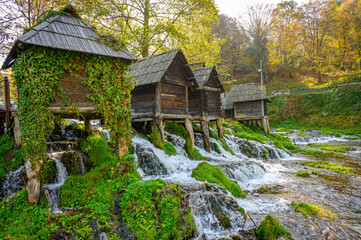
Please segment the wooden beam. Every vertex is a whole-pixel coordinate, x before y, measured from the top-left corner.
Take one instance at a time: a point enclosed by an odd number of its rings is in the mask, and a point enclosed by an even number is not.
[[[91,123],[89,119],[85,119],[84,122],[85,126],[85,130],[88,135],[90,135],[91,131]]]
[[[206,86],[201,89],[202,88],[196,88],[196,90],[204,90],[212,92],[221,92],[221,90],[217,88],[209,87]]]
[[[161,139],[164,145],[165,141],[165,137],[163,125],[163,120],[162,120],[158,118],[156,118],[155,121],[157,127],[160,134]]]
[[[72,113],[76,113],[76,111],[69,111],[69,107],[48,107],[49,110],[54,113],[60,113],[58,114],[65,113],[63,114]],[[81,113],[85,113],[96,114],[97,112],[95,105],[94,107],[79,107],[78,106],[77,111]],[[101,118],[100,116],[99,118]]]
[[[10,88],[9,83],[8,76],[4,76],[4,80],[5,96],[5,101],[6,123],[6,133],[9,133],[11,125],[10,118],[10,109],[11,111],[10,103],[11,105],[10,98]]]
[[[211,148],[210,149],[210,144],[209,127],[209,122],[207,120],[203,120],[202,122],[201,120],[201,124],[203,133],[204,146],[206,150],[206,151],[210,152]]]
[[[21,145],[20,134],[21,136],[21,130],[19,118],[17,115],[15,118],[14,116],[14,123],[15,121],[14,130],[14,135],[16,146],[17,147],[19,148]]]
[[[161,82],[158,82],[156,86],[155,87],[155,114],[156,116],[161,113]]]
[[[220,118],[216,120],[218,132],[218,136],[222,139],[224,138],[223,129],[222,123],[222,119]]]
[[[265,133],[270,134],[269,120],[268,117],[265,117],[261,120],[263,120],[263,125]]]
[[[193,150],[194,146],[194,135],[192,123],[188,118],[186,119],[185,120],[185,125],[187,132],[188,136],[190,137],[191,143],[191,147]]]

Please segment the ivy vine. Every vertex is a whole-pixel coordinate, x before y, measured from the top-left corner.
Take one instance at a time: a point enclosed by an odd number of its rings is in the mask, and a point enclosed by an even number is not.
[[[127,145],[131,136],[131,128],[130,124],[131,116],[130,100],[133,87],[131,79],[125,76],[128,66],[122,61],[118,59],[109,57],[78,53],[48,48],[32,46],[23,51],[16,60],[13,66],[13,74],[18,90],[18,104],[19,118],[22,125],[22,131],[21,135],[22,147],[26,159],[30,160],[33,166],[46,160],[46,141],[50,134],[54,126],[55,115],[48,109],[50,103],[59,98],[62,100],[65,106],[70,106],[66,94],[61,87],[61,79],[68,70],[74,76],[80,67],[84,67],[88,77],[82,80],[82,84],[89,87],[92,93],[87,97],[96,103],[97,111],[103,116],[106,127],[112,129],[112,143],[124,144]]]

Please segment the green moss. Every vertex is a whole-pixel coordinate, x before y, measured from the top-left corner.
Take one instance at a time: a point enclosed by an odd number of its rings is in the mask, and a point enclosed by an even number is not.
[[[305,133],[303,132],[301,132],[297,135],[302,137],[306,137],[309,136]]]
[[[165,130],[169,132],[170,133],[177,135],[185,139],[186,139],[187,135],[186,129],[181,125],[176,123],[170,122],[166,122],[165,125]]]
[[[41,170],[39,180],[43,183],[47,184],[52,183],[54,183],[56,179],[56,175],[57,171],[55,161],[52,159],[46,159],[48,160],[44,161],[41,167]]]
[[[218,218],[218,221],[219,219],[221,225],[226,229],[232,228],[231,227],[230,216],[223,213],[221,213]]]
[[[268,192],[269,191],[268,186],[261,186],[258,190],[260,194],[263,194]]]
[[[193,131],[199,133],[203,133],[201,126],[198,124],[192,124],[193,128]]]
[[[200,154],[196,148],[192,148],[190,137],[187,134],[186,140],[185,149],[187,153],[189,158],[191,159],[198,160],[206,160],[209,158],[204,157]]]
[[[126,153],[130,154],[134,154],[135,153],[135,149],[133,145],[131,143],[128,148],[128,152]]]
[[[225,150],[229,152],[233,155],[235,156],[235,153],[233,151],[223,139],[222,144],[222,146]]]
[[[62,161],[66,167],[67,170],[70,175],[78,175],[83,173],[82,164],[83,164],[81,159],[79,155],[75,152],[71,151],[71,152],[64,153],[62,156]]]
[[[335,137],[336,136],[337,137],[341,137],[341,134],[340,133],[336,133]]]
[[[263,151],[263,157],[264,159],[268,159],[268,155],[266,151]]]
[[[320,171],[312,170],[312,174],[317,175],[319,172]]]
[[[215,151],[219,154],[221,154],[221,151],[216,143],[214,143]]]
[[[318,148],[322,150],[330,151],[341,152],[345,152],[349,150],[351,148],[347,146],[332,145],[330,144],[321,144],[309,143],[305,146],[309,147]]]
[[[273,217],[269,215],[267,215],[263,221],[260,224],[257,229],[256,234],[259,239],[264,240],[274,240],[278,238],[279,237],[287,237],[292,235],[281,225],[280,224],[278,220]]]
[[[73,123],[71,126],[71,128],[74,133],[78,138],[82,138],[86,136],[85,127],[85,125],[83,124],[77,123]]]
[[[286,127],[282,127],[275,129],[279,132],[284,132],[293,133],[295,132],[291,129],[285,128]]]
[[[332,157],[341,158],[342,156],[342,155],[331,152],[327,152],[315,150],[304,149],[298,148],[296,149],[303,154],[311,156],[320,157]]]
[[[348,173],[352,171],[352,168],[348,167],[343,167],[343,166],[336,163],[330,163],[326,161],[320,162],[304,161],[300,163],[301,165],[306,166],[318,168],[321,168],[344,174]]]
[[[295,174],[296,176],[303,177],[310,177],[310,173],[306,171],[303,171],[299,170],[301,171],[296,171]]]
[[[63,118],[61,118],[61,125],[68,125],[69,124],[67,120]]]
[[[158,131],[156,126],[154,124],[152,127],[152,133],[149,135],[148,140],[152,142],[155,147],[159,148],[164,150],[165,148],[165,147],[161,138],[159,131]]]
[[[224,134],[228,135],[232,135],[231,131],[227,128],[223,128]]]
[[[138,239],[188,239],[194,236],[195,228],[190,208],[181,204],[185,193],[176,185],[167,185],[162,179],[156,179],[143,182],[139,182],[131,184],[127,187],[125,193],[120,202],[120,208],[122,212],[122,216],[129,228],[136,234]]]
[[[171,143],[167,141],[166,141],[164,145],[164,150],[166,154],[170,156],[172,155],[176,155],[177,153],[177,152],[175,148],[172,143]]]
[[[100,166],[101,164],[110,163],[117,163],[119,160],[119,158],[112,148],[109,146],[105,138],[98,134],[94,134],[90,136],[87,139],[81,143],[81,149],[87,153],[88,154],[90,163],[95,166]]]
[[[332,219],[334,218],[334,214],[331,211],[324,208],[321,205],[317,205],[309,203],[300,202],[298,203],[294,201],[292,201],[291,204],[292,207],[297,211],[302,213],[303,215],[327,219]]]
[[[358,140],[360,138],[356,137],[346,137],[343,139],[352,140]]]
[[[246,195],[239,186],[239,185],[227,178],[221,168],[217,167],[205,162],[201,162],[192,172],[192,177],[200,181],[207,181],[213,183],[215,183],[225,188],[230,192],[234,195],[232,196],[245,198],[247,196]]]

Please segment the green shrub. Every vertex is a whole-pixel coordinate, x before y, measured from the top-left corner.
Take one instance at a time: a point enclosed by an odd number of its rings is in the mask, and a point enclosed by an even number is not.
[[[326,161],[320,162],[304,161],[300,163],[301,165],[306,166],[318,168],[321,168],[344,174],[348,173],[352,171],[352,168],[348,167],[343,167],[343,166],[336,163],[330,163]]]
[[[24,165],[25,160],[24,159],[21,149],[16,149],[15,142],[15,140],[8,135],[4,135],[0,136],[0,181],[2,177],[2,176],[8,172],[17,170],[20,166]]]
[[[297,211],[302,213],[303,215],[308,216],[317,217],[327,219],[332,219],[334,218],[334,214],[329,210],[325,209],[320,205],[317,205],[309,203],[305,203],[301,202],[297,203],[294,201],[292,201],[291,204],[292,207]]]
[[[217,167],[205,162],[201,162],[192,172],[192,177],[200,181],[207,181],[213,183],[215,183],[225,188],[230,192],[234,195],[232,196],[245,198],[247,196],[246,195],[239,186],[239,185],[227,178],[221,168]]]
[[[262,240],[275,240],[279,237],[286,237],[291,236],[290,232],[289,232],[281,225],[280,224],[278,220],[273,217],[269,215],[267,215],[263,221],[260,224],[257,229],[256,234],[257,237]]]
[[[170,156],[172,155],[176,155],[177,153],[177,152],[175,148],[172,143],[171,143],[167,141],[166,141],[164,145],[164,150],[166,154]]]
[[[156,179],[147,181],[130,184],[126,189],[125,193],[120,202],[120,208],[122,212],[122,216],[129,228],[136,234],[138,239],[142,240],[143,239],[189,239],[195,234],[195,227],[190,208],[182,205],[182,200],[184,196],[184,192],[176,185],[167,185],[162,179]]]
[[[296,171],[295,174],[296,176],[303,177],[310,177],[310,173],[306,171],[304,171],[298,170],[300,171]]]

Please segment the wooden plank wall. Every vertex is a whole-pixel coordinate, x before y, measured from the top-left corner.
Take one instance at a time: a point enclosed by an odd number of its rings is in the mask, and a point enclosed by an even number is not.
[[[189,114],[194,118],[199,118],[199,120],[202,116],[202,104],[201,95],[201,91],[193,90],[189,90],[188,96],[189,106]]]
[[[68,97],[69,102],[79,107],[94,107],[96,103],[92,101],[87,98],[87,95],[91,94],[91,93],[90,89],[82,84],[82,79],[87,78],[87,76],[83,69],[80,69],[77,73],[78,76],[71,76],[71,74],[67,71],[64,76],[61,80],[62,89],[65,91]],[[60,107],[64,106],[64,104],[59,97],[57,100],[50,104],[50,107]]]
[[[152,85],[148,84],[150,85],[145,85],[137,86],[137,87],[133,89],[132,93],[131,104],[131,108],[133,113],[148,113],[150,112],[155,113],[155,85]]]
[[[172,84],[161,83],[161,97],[160,95],[161,102],[161,113],[167,114],[184,115],[186,114],[186,87]]]
[[[221,103],[220,92],[214,92],[208,91],[207,93],[208,103],[207,107],[208,111],[208,117],[217,117],[221,118],[222,116],[221,107]]]
[[[187,115],[186,90],[187,86],[186,85],[186,80],[184,75],[182,71],[179,67],[176,61],[173,61],[161,82],[161,94],[160,98],[161,106],[161,114]]]
[[[262,100],[257,100],[259,101],[240,102],[234,104],[234,116],[235,118],[252,117],[261,117],[262,115]]]

